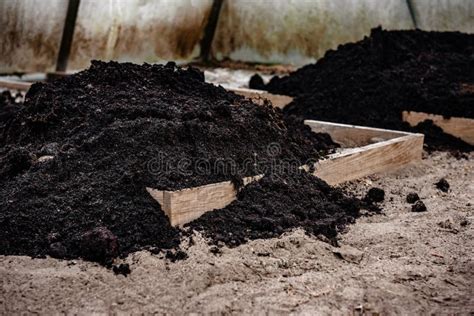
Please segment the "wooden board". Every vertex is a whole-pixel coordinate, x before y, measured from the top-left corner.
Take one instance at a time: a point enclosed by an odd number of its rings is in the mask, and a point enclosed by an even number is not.
[[[27,91],[30,87],[32,83],[21,81],[10,80],[4,79],[0,79],[0,88],[10,89],[12,90]]]
[[[235,200],[237,193],[231,181],[217,183],[191,188],[174,191],[162,191],[150,188],[146,188],[151,196],[160,203],[162,209],[169,218],[171,225],[181,225],[189,222],[199,217],[203,214],[211,210],[223,208]],[[261,178],[263,176],[259,175],[257,176],[244,178],[244,185]]]
[[[444,132],[452,135],[461,139],[469,144],[474,145],[474,119],[454,117],[449,118],[445,118],[441,115],[427,114],[427,113],[408,111],[404,111],[402,114],[403,120],[407,122],[412,126],[416,126],[417,124],[426,120],[432,120],[434,124],[442,128]]]
[[[310,126],[313,132],[320,133],[328,133],[334,141],[340,144],[344,147],[358,147],[395,138],[408,133],[377,128],[368,127],[364,127],[353,125],[335,123],[311,120],[305,120],[305,124]]]
[[[308,120],[304,122],[311,127],[313,131],[318,132],[325,131],[330,133],[336,141],[341,143],[348,142],[352,144],[357,144],[362,147],[344,149],[342,152],[334,154],[316,163],[314,174],[333,185],[352,180],[375,173],[393,171],[410,163],[421,160],[424,135],[380,129]],[[160,203],[163,210],[169,218],[172,225],[182,225],[196,219],[206,212],[225,207],[235,199],[237,193],[230,181],[173,191],[158,190],[151,188],[146,188],[152,197]],[[260,179],[262,175],[245,178],[244,184]],[[308,165],[302,167],[309,169]]]

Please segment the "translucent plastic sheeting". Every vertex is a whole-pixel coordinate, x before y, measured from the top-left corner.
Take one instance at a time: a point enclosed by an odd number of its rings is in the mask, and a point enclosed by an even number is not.
[[[290,63],[301,64],[313,61],[322,56],[328,49],[336,48],[338,44],[359,40],[369,33],[371,28],[380,25],[387,29],[407,29],[415,27],[405,0],[290,0],[241,0],[237,1],[224,1],[212,49],[213,55],[219,59],[227,57],[236,60],[259,62]]]
[[[425,30],[448,31],[459,31],[469,33],[474,33],[474,0],[411,0],[413,5],[417,26],[421,29]]]
[[[380,25],[387,29],[408,29],[414,26],[405,0],[224,0],[211,52],[218,59],[228,58],[252,62],[275,63],[294,63],[298,65],[319,59],[328,49],[336,48],[338,44],[355,41],[368,34],[371,28]],[[167,60],[188,61],[199,56],[200,48],[199,44],[214,0],[81,0],[69,63],[69,70],[87,68],[91,59],[114,60],[138,62],[159,62]],[[68,0],[0,0],[0,73],[23,72],[43,72],[55,70],[67,8]],[[474,34],[474,0],[411,0],[418,27],[427,30],[457,30]]]
[[[77,20],[68,69],[78,69],[87,67],[91,59],[130,61],[139,63],[146,62],[157,62],[165,60],[189,60],[199,55],[199,44],[212,4],[212,0],[103,0],[99,1],[89,0],[81,0]]]
[[[51,71],[55,70],[56,63],[67,9],[67,1],[63,0],[23,0],[19,1],[11,0],[0,0],[0,73],[46,71]]]

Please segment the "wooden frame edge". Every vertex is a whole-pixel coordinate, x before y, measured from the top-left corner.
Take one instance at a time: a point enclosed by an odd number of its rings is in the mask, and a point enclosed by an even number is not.
[[[409,163],[421,160],[424,135],[397,131],[351,125],[308,120],[304,122],[314,128],[326,125],[334,129],[339,128],[345,132],[357,130],[362,133],[352,133],[352,137],[360,139],[360,134],[364,135],[363,140],[371,136],[379,136],[385,140],[369,143],[361,147],[347,149],[339,153],[332,154],[326,159],[317,161],[314,174],[332,185],[355,179],[376,173],[393,171]],[[225,207],[235,199],[237,193],[231,181],[226,181],[173,191],[160,191],[147,188],[147,190],[162,192],[162,197],[158,192],[154,195],[164,200],[164,211],[168,216],[172,225],[182,225],[197,218],[206,212]],[[244,178],[244,185],[256,180],[264,175]],[[347,166],[351,167],[353,172],[347,172]]]
[[[402,117],[404,121],[409,123],[411,126],[415,126],[420,123],[426,120],[432,120],[434,124],[441,128],[446,133],[454,136],[459,138],[469,144],[474,145],[474,119],[467,118],[455,117],[446,118],[441,115],[431,114],[426,113],[422,112],[410,111],[402,111]]]

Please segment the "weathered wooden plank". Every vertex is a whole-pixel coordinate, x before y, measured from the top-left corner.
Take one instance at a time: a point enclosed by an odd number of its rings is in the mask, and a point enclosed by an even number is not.
[[[376,128],[359,126],[355,125],[343,124],[320,121],[312,120],[305,120],[305,124],[311,127],[312,131],[318,133],[328,133],[334,141],[346,147],[358,147],[395,138],[396,137],[404,136],[410,134],[405,132]]]
[[[392,171],[407,164],[421,159],[423,141],[424,135],[387,130],[308,120],[304,122],[315,131],[326,131],[331,134],[335,134],[340,142],[346,141],[352,144],[362,145],[363,147],[345,149],[340,153],[333,154],[326,159],[315,164],[315,174],[331,184],[336,184],[366,176],[374,173]],[[160,203],[164,211],[168,216],[172,225],[181,225],[191,221],[211,210],[222,208],[231,203],[236,197],[237,192],[230,181],[174,191],[163,191],[147,188],[148,192]],[[244,184],[260,179],[262,175],[245,178]]]
[[[14,80],[0,79],[0,88],[11,89],[13,90],[26,91],[30,88],[31,84],[32,83],[27,82],[17,81]]]
[[[315,166],[315,170],[314,174],[332,185],[333,185],[353,180],[376,173],[394,171],[407,164],[421,159],[423,142],[423,135],[419,134],[413,134],[392,139],[369,145],[329,156],[328,158],[317,162]]]
[[[454,117],[446,118],[441,115],[430,114],[426,113],[409,111],[404,111],[402,114],[403,120],[407,122],[412,126],[416,126],[417,124],[426,120],[432,120],[434,124],[442,128],[444,132],[452,135],[461,139],[469,144],[474,145],[474,119]]]
[[[187,223],[199,217],[210,210],[223,208],[235,200],[237,193],[234,186],[231,181],[217,183],[191,188],[174,191],[162,191],[150,188],[146,188],[153,198],[159,202],[163,210],[170,220],[171,225],[178,225]],[[262,175],[244,178],[244,185],[256,180],[260,179]]]

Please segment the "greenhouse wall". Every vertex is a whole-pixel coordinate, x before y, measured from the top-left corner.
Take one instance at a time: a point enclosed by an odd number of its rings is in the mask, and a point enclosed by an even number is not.
[[[335,49],[340,44],[359,40],[369,33],[371,28],[381,25],[384,29],[413,29],[415,25],[425,30],[474,32],[474,1],[456,0],[337,0],[223,0],[211,48],[210,57],[218,60],[229,59],[249,62],[294,64],[299,65],[319,59],[329,49]],[[91,59],[143,62],[160,62],[171,60],[186,62],[199,59],[201,49],[200,45],[210,14],[214,0],[80,0],[68,67],[69,71],[87,67]],[[55,71],[68,4],[68,0],[0,0],[0,56],[0,73],[47,71]],[[407,4],[411,3],[412,13]]]

